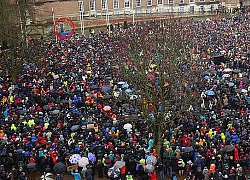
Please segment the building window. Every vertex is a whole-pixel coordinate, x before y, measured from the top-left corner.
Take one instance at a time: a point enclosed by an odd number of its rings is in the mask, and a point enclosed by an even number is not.
[[[184,0],[179,0],[179,4],[183,4],[184,2]]]
[[[89,1],[90,3],[90,10],[93,10],[91,11],[95,10],[95,0],[91,0]]]
[[[147,6],[152,6],[152,0],[147,0]]]
[[[158,0],[157,4],[158,2],[158,5],[163,5],[163,0]]]
[[[101,0],[101,5],[102,9],[107,9],[107,2],[106,1],[108,0]]]
[[[210,7],[210,10],[213,11],[214,11],[214,8],[215,10],[213,3]]]
[[[194,13],[194,6],[190,6],[190,13]]]
[[[174,12],[174,8],[172,7],[171,6],[168,10],[168,12]]]
[[[182,13],[184,12],[184,7],[180,7],[179,11]]]
[[[113,7],[115,8],[119,8],[119,0],[114,0],[113,3]]]
[[[169,0],[169,4],[173,4],[175,2],[173,0]]]
[[[190,3],[194,3],[196,1],[192,0],[189,0]],[[191,7],[190,6],[190,8],[191,8]]]
[[[141,0],[136,0],[136,7],[140,7],[141,5]]]
[[[200,2],[205,2],[205,0],[200,0]]]
[[[124,3],[125,3],[124,6],[125,8],[129,8],[130,6],[130,0],[125,0]]]
[[[200,6],[200,12],[204,12],[204,6]]]

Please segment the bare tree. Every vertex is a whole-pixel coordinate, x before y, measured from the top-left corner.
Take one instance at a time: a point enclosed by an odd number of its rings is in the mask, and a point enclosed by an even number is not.
[[[15,84],[19,73],[23,65],[27,60],[31,60],[37,58],[34,50],[34,46],[29,46],[27,36],[26,29],[26,25],[28,17],[28,5],[33,2],[26,0],[14,0],[8,1],[4,0],[0,0],[0,40],[3,44],[8,46],[1,48],[6,50],[2,51],[1,61],[3,67],[12,78],[13,83]],[[39,49],[36,45],[36,49],[39,50]],[[29,52],[32,50],[32,53]],[[37,53],[40,54],[42,53]]]
[[[183,28],[183,23],[178,20],[170,19],[165,21],[156,21],[136,27],[137,31],[130,29],[129,37],[126,42],[126,47],[122,53],[119,50],[117,54],[119,64],[121,64],[120,69],[122,76],[135,90],[139,98],[138,99],[136,105],[139,110],[143,113],[143,117],[147,120],[149,127],[149,131],[153,133],[154,141],[158,154],[162,144],[162,138],[165,131],[174,120],[178,120],[189,108],[197,102],[198,98],[193,92],[191,83],[197,74],[193,69],[193,64],[185,58],[185,47],[186,43],[185,32]],[[138,28],[140,29],[138,33]]]

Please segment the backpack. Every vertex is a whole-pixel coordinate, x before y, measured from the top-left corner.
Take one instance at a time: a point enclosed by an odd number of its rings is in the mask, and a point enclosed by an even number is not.
[[[107,158],[106,156],[105,161],[106,166],[111,166],[111,160],[108,156]]]

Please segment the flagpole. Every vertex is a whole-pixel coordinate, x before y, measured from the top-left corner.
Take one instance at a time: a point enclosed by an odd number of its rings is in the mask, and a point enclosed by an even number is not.
[[[53,27],[55,24],[55,19],[54,8],[52,6],[52,12],[53,24],[54,22]],[[56,35],[56,37],[56,43],[58,40]]]

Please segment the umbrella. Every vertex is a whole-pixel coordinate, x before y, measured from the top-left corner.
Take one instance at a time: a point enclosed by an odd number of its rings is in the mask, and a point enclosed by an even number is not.
[[[237,69],[232,71],[234,72],[232,73],[236,73],[236,74],[241,72],[239,71],[241,70]]]
[[[44,110],[46,111],[50,109],[50,106],[48,105],[44,105],[43,107],[43,111]]]
[[[70,156],[69,162],[72,164],[77,164],[78,162],[81,158],[82,157],[78,154],[74,154]]]
[[[129,123],[127,123],[122,127],[127,130],[132,128],[132,125]]]
[[[78,125],[74,125],[70,128],[72,132],[73,131],[77,131],[78,130],[80,126]]]
[[[206,75],[210,74],[208,71],[204,71],[203,73],[202,71],[202,75]]]
[[[223,151],[228,152],[230,152],[234,150],[234,147],[231,145],[226,145],[223,149]]]
[[[19,154],[23,153],[24,149],[18,149],[17,148],[16,153]]]
[[[27,164],[27,166],[28,169],[32,169],[36,168],[37,164],[38,163],[31,163]]]
[[[106,93],[107,92],[111,89],[107,86],[103,86],[101,89],[101,91]]]
[[[234,83],[233,82],[229,82],[228,85],[229,87],[233,87],[234,85]]]
[[[183,149],[183,153],[184,152],[188,153],[194,151],[193,147],[184,147]]]
[[[103,110],[106,111],[112,110],[111,109],[111,107],[109,106],[104,106]]]
[[[205,94],[209,96],[214,96],[215,94],[215,92],[211,90],[207,90],[206,92],[205,90]]]
[[[131,106],[128,104],[122,104],[122,107],[125,108]]]
[[[55,110],[51,112],[53,113],[51,114],[55,114],[53,115],[60,113],[60,110]]]
[[[112,96],[108,94],[107,93],[104,97],[104,99],[110,99]]]
[[[66,170],[66,165],[61,162],[59,162],[55,164],[53,168],[54,172],[57,174],[61,174],[65,172]]]
[[[131,120],[138,120],[138,118],[139,118],[137,114],[132,114],[130,117]]]
[[[222,77],[226,78],[230,77],[230,74],[223,74],[224,75]]]
[[[236,89],[235,92],[240,93],[241,91],[241,89]]]
[[[78,162],[79,167],[84,167],[89,164],[89,159],[87,157],[83,157],[79,159]]]
[[[208,72],[210,72],[212,74],[216,74],[217,72],[214,68],[210,68],[209,70],[208,68]]]
[[[151,164],[155,165],[157,162],[157,161],[156,157],[151,155],[152,156],[149,156],[146,160],[146,164]]]
[[[107,172],[108,177],[112,178],[116,178],[119,177],[120,173],[120,170],[119,169],[115,167],[111,167],[110,169],[109,167],[108,174]]]
[[[92,153],[88,153],[88,159],[92,162],[96,162],[96,156]]]
[[[119,82],[116,84],[121,85],[125,84],[125,82]]]
[[[150,164],[147,164],[145,167],[145,172],[149,172],[150,173],[154,171],[154,166]]]
[[[126,93],[128,94],[132,92],[132,90],[130,89],[126,89],[125,92]]]
[[[89,88],[93,90],[94,89],[98,89],[99,87],[97,85],[93,85]]]
[[[125,166],[125,162],[123,161],[116,161],[114,165],[114,167],[119,168],[121,168]]]
[[[230,111],[232,110],[226,109],[225,108],[224,113],[227,115],[231,115],[232,112]]]
[[[243,77],[245,78],[242,78],[242,82],[245,84],[248,84],[249,83],[249,79],[247,77]]]
[[[205,76],[204,79],[206,80],[210,80],[210,77],[209,76]]]
[[[241,89],[241,90],[242,93],[246,93],[249,92],[245,89]]]
[[[226,68],[222,71],[225,72],[232,72],[232,69],[228,68]]]
[[[23,115],[23,114],[27,113],[27,110],[17,110],[17,114]]]
[[[111,80],[113,78],[111,77],[105,77],[106,80]]]
[[[129,84],[125,83],[122,85],[122,88],[128,88],[129,86]]]

